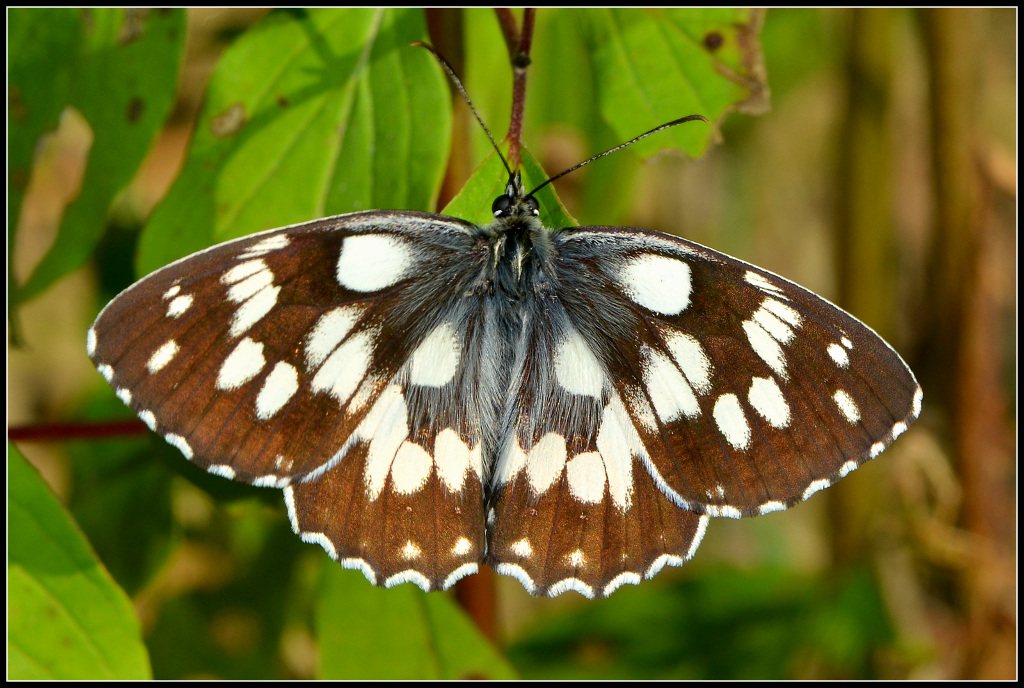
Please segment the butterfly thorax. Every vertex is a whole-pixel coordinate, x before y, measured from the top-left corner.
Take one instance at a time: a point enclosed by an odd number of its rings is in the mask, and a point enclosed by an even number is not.
[[[519,302],[534,295],[538,289],[543,289],[546,282],[544,275],[552,257],[552,248],[548,231],[539,221],[539,205],[534,197],[525,193],[522,186],[520,175],[517,171],[510,177],[504,194],[496,199],[492,205],[495,221],[485,229],[491,255],[487,278],[492,293],[511,302]]]

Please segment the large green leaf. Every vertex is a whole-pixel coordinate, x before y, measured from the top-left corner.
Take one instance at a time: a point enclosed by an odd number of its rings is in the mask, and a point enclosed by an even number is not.
[[[508,663],[482,635],[469,618],[446,595],[435,593],[427,594],[409,583],[389,589],[371,588],[360,573],[340,569],[332,563],[325,572],[322,589],[316,605],[316,615],[321,663],[320,678],[337,679],[452,679],[473,678],[500,679],[515,678],[515,673]]]
[[[443,75],[428,53],[409,44],[426,38],[422,11],[408,10],[345,9],[275,12],[252,28],[226,51],[212,76],[184,170],[143,231],[137,265],[140,275],[205,246],[256,231],[339,213],[378,208],[431,209],[442,179],[450,138],[450,101]]]
[[[131,603],[100,563],[72,519],[15,447],[8,443],[8,679],[138,679],[151,677],[148,659]]]
[[[18,301],[29,299],[72,270],[82,265],[90,256],[104,231],[107,212],[116,194],[132,179],[168,114],[174,98],[178,71],[185,35],[185,14],[183,10],[98,9],[20,9],[9,11],[9,70],[8,227],[16,227],[35,149],[42,134],[56,129],[61,112],[67,107],[77,110],[91,129],[92,142],[80,192],[66,210],[55,242],[23,286],[13,292]],[[9,249],[13,244],[13,232],[9,232]]]
[[[624,9],[592,10],[576,13],[592,53],[602,114],[623,141],[657,125],[689,114],[700,114],[715,122],[720,121],[727,112],[743,104],[754,111],[764,107],[767,93],[760,47],[757,37],[760,26],[759,13],[746,9]],[[665,136],[636,144],[637,151],[648,156],[670,140],[692,156],[703,152],[712,139],[704,127],[682,126],[665,132]]]
[[[548,131],[575,132],[583,136],[579,159],[561,161],[564,166],[613,147],[663,123],[690,114],[701,114],[719,125],[730,110],[757,111],[767,104],[767,89],[759,39],[761,12],[741,9],[576,9],[538,10],[528,78],[523,141],[540,153]],[[716,127],[696,122],[658,133],[575,174],[570,183],[586,179],[575,211],[584,223],[617,224],[625,218],[640,157],[649,157],[664,149],[677,149],[695,157],[716,139]],[[470,95],[499,140],[507,129],[512,75],[502,40],[491,10],[466,10],[466,82]],[[477,156],[485,156],[490,144],[478,134],[471,139]]]

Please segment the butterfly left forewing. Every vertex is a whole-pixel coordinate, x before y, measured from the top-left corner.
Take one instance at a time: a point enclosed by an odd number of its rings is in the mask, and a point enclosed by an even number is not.
[[[478,252],[471,225],[453,219],[419,213],[374,212],[335,217],[264,233],[220,245],[174,263],[134,284],[104,309],[89,333],[89,355],[120,397],[155,431],[206,470],[258,485],[283,487],[294,529],[349,566],[362,569],[376,583],[412,581],[428,588],[442,587],[474,569],[483,553],[480,429],[470,408],[475,402],[466,367],[481,348],[469,324],[473,313],[463,298],[485,253]]]
[[[675,504],[703,513],[726,516],[752,515],[782,509],[831,484],[886,448],[920,412],[921,392],[910,370],[890,347],[866,326],[826,301],[771,273],[684,240],[651,232],[621,228],[581,227],[557,233],[559,296],[570,318],[579,325],[609,373],[650,455],[649,476]]]

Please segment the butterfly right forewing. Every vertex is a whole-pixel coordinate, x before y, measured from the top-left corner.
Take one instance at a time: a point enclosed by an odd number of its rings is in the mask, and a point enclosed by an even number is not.
[[[702,513],[723,516],[755,515],[785,508],[834,482],[886,448],[920,413],[921,391],[911,371],[891,347],[858,320],[819,297],[771,273],[693,243],[656,233],[622,228],[579,227],[559,233],[560,297],[571,319],[579,323],[611,377],[650,456],[650,477],[675,504]]]

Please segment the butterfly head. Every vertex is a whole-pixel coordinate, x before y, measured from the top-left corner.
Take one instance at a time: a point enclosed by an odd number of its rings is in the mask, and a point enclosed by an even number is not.
[[[520,174],[517,170],[510,175],[504,194],[496,198],[492,205],[492,213],[496,219],[511,218],[518,219],[539,217],[539,204],[535,197],[524,192]]]

